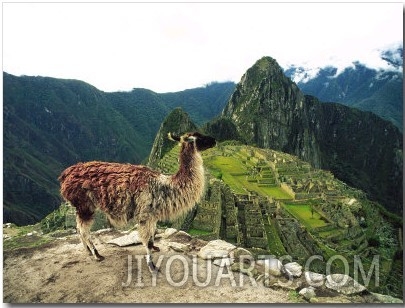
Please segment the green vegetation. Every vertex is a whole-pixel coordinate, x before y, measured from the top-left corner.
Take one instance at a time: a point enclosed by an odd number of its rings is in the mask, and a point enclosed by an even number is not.
[[[270,252],[277,256],[280,256],[287,255],[287,253],[274,225],[275,222],[271,223],[271,222],[267,224],[265,222],[264,226],[267,234],[268,244],[268,248]]]
[[[35,247],[41,246],[52,241],[53,239],[49,237],[48,237],[32,235],[30,236],[22,236],[16,237],[12,239],[6,240],[3,243],[3,249],[6,250],[16,249],[24,247],[24,248]]]
[[[212,233],[212,231],[209,231],[197,229],[192,228],[187,231],[190,235],[194,236],[207,235]]]
[[[43,237],[40,224],[22,226],[21,227],[11,224],[6,227],[3,226],[3,249],[8,250],[15,249],[23,247],[35,247],[40,246],[51,241],[52,239],[48,237]]]
[[[70,206],[63,204],[59,207],[59,208],[48,215],[43,219],[42,219],[40,223],[41,229],[43,233],[49,233],[58,230],[65,229],[66,221],[66,216],[68,212],[71,208]]]
[[[313,213],[310,205],[300,204],[296,205],[291,203],[285,203],[285,209],[297,219],[302,223],[304,224],[306,228],[310,230],[314,228],[321,227],[323,227],[327,225],[320,214],[315,211]]]
[[[298,291],[296,290],[292,290],[288,292],[288,298],[290,302],[297,303],[308,303],[302,298],[304,297],[300,296]]]
[[[276,185],[260,185],[255,177],[253,180],[249,177],[249,173],[255,164],[251,162],[244,152],[240,151],[236,151],[231,155],[227,156],[219,155],[217,149],[210,149],[203,154],[205,159],[204,164],[216,178],[221,179],[230,186],[233,191],[238,194],[244,194],[253,191],[266,196],[272,197],[276,199],[292,199],[291,195],[280,187]],[[243,147],[237,147],[237,149],[241,149]]]
[[[245,176],[243,175],[245,171],[245,167],[239,160],[234,157],[213,156],[205,161],[206,167],[213,170],[213,174],[217,177],[221,174],[221,179],[227,183],[236,193],[246,193],[245,187],[244,185],[247,181],[244,180]],[[237,173],[239,175],[232,175]]]
[[[280,200],[283,199],[290,199],[292,198],[290,194],[281,188],[279,187],[273,186],[275,187],[268,186],[270,187],[258,187],[258,189],[256,191],[260,193],[260,192],[264,194],[275,198]]]

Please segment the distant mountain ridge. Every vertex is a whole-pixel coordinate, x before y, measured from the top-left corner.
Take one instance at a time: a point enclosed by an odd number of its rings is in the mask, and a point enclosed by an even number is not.
[[[4,200],[3,213],[5,222],[13,222],[21,225],[37,222],[60,204],[58,177],[59,173],[68,166],[79,161],[100,160],[135,163],[140,163],[147,158],[160,125],[167,114],[177,107],[182,107],[196,123],[203,123],[217,115],[226,103],[235,86],[233,83],[212,83],[204,87],[177,92],[160,94],[144,89],[135,89],[130,92],[117,92],[109,93],[103,92],[84,82],[76,80],[68,80],[45,77],[15,76],[3,72],[3,93],[4,146],[3,150]]]
[[[293,65],[285,68],[284,73],[293,80],[304,94],[312,95],[326,102],[336,102],[365,111],[370,111],[385,119],[390,121],[402,131],[403,129],[403,50],[402,46],[397,48],[383,51],[381,53],[381,62],[385,63],[386,68],[382,69],[372,68],[358,61],[353,62],[353,65],[344,69],[339,71],[333,64],[322,68],[308,68]]]

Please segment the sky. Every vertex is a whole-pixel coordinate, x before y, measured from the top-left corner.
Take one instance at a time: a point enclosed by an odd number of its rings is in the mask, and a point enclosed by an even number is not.
[[[230,81],[239,82],[243,74],[262,56],[271,56],[283,67],[293,64],[309,67],[321,67],[332,64],[338,67],[348,66],[356,60],[373,67],[381,66],[379,59],[380,51],[403,43],[403,3],[372,3],[368,2],[344,3],[335,2],[255,3],[222,2],[218,3],[92,3],[26,2],[22,3],[2,2],[2,57],[3,71],[15,75],[44,76],[82,80],[105,92],[128,91],[134,88],[145,88],[159,93],[172,92],[203,86],[214,81]]]

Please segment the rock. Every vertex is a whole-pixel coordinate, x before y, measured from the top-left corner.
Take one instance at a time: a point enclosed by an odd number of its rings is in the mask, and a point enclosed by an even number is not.
[[[234,272],[238,272],[248,276],[256,279],[257,276],[258,278],[258,273],[257,269],[249,265],[247,265],[244,263],[236,262],[231,265],[231,270]]]
[[[162,235],[163,238],[167,238],[176,233],[177,231],[178,233],[178,230],[174,228],[169,228],[165,229],[165,230]]]
[[[263,284],[265,287],[270,288],[278,281],[278,278],[274,277],[275,276],[271,276],[269,277],[264,277]]]
[[[316,296],[314,287],[310,286],[311,287],[301,289],[299,292],[299,294],[303,296],[306,300],[310,300],[310,299],[315,297]]]
[[[265,286],[268,287],[279,289],[291,290],[295,291],[299,289],[302,285],[302,282],[299,280],[287,279],[283,277],[271,277],[270,275],[270,278],[265,280],[264,283]]]
[[[392,304],[403,303],[403,300],[398,298],[395,298],[391,296],[382,294],[376,293],[371,292],[371,293],[379,302],[384,303],[388,303]]]
[[[231,258],[222,258],[220,259],[215,259],[213,262],[214,265],[221,267],[223,267],[227,265],[231,265],[234,264],[234,260]]]
[[[268,259],[261,260],[257,260],[256,264],[263,265],[265,269],[265,271],[266,273],[277,277],[277,276],[281,276],[284,271],[284,268],[282,264],[278,259],[274,258],[266,258]]]
[[[174,242],[169,242],[168,245],[170,248],[177,252],[189,252],[190,250],[190,246],[189,244],[185,244]]]
[[[107,242],[107,243],[112,244],[114,244],[122,247],[125,246],[133,245],[141,243],[141,242],[138,231],[133,231],[130,233],[125,235],[118,238],[113,239]]]
[[[180,243],[188,243],[193,239],[192,236],[185,232],[181,230],[176,232],[174,232],[171,236],[170,234],[170,239],[173,241]]]
[[[236,248],[234,245],[222,240],[213,240],[203,247],[202,247],[198,253],[198,257],[199,257],[205,260],[210,259],[216,259],[220,258],[229,257],[230,252]]]
[[[318,287],[322,286],[324,284],[325,276],[325,275],[313,272],[307,271],[305,271],[304,275],[307,283],[311,286]]]
[[[101,229],[94,231],[94,234],[99,234],[111,232],[113,229],[111,228],[105,228]]]
[[[302,266],[296,262],[292,262],[285,264],[284,267],[288,274],[292,275],[294,277],[300,277],[302,274]]]
[[[251,252],[246,249],[239,247],[234,250],[230,252],[230,257],[238,261],[241,259],[247,260],[252,259],[253,259],[253,256]]]
[[[328,288],[347,295],[351,295],[360,293],[366,290],[364,286],[360,284],[352,278],[350,276],[342,274],[333,274],[326,276],[326,281],[325,286]]]

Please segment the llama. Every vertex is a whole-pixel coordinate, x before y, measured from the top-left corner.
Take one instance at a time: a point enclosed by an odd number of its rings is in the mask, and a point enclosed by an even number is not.
[[[101,261],[105,258],[99,254],[90,237],[90,229],[93,222],[93,214],[97,208],[105,213],[109,221],[116,226],[125,224],[131,219],[135,219],[138,224],[139,236],[146,250],[146,262],[151,272],[157,271],[152,259],[152,250],[159,251],[159,248],[154,245],[154,238],[157,221],[171,220],[189,211],[201,198],[204,192],[205,177],[202,158],[200,152],[215,146],[216,142],[214,138],[194,132],[185,134],[180,137],[169,133],[168,138],[179,143],[181,147],[179,158],[180,167],[177,173],[172,175],[166,175],[142,165],[137,165],[95,161],[76,164],[65,169],[58,178],[61,185],[61,194],[66,201],[76,208],[76,214],[77,228],[83,245],[97,261]]]

